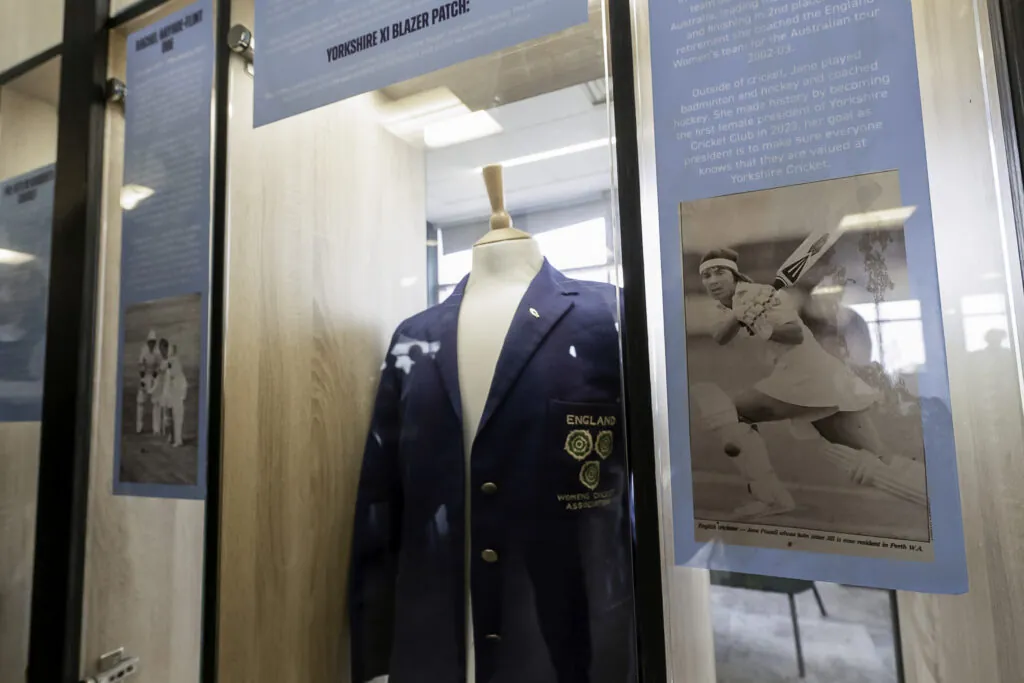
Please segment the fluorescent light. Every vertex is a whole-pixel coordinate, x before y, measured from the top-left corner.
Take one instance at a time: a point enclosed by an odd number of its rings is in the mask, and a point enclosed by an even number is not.
[[[916,206],[910,206],[849,215],[845,216],[840,222],[840,229],[851,231],[902,227],[916,211]]]
[[[392,134],[409,142],[422,143],[424,131],[428,126],[471,114],[470,109],[446,87],[439,87],[396,100],[380,102],[377,106],[380,123]]]
[[[121,191],[120,200],[121,208],[126,211],[130,211],[136,208],[140,203],[154,194],[154,190],[148,187],[132,184],[123,186]]]
[[[22,252],[0,248],[0,264],[9,265],[20,265],[35,260],[36,256]]]
[[[503,128],[486,111],[477,111],[427,125],[423,130],[423,140],[427,147],[434,148],[444,147],[482,138],[502,132]]]
[[[604,138],[585,142],[514,158],[496,163],[506,169],[573,154],[608,146],[615,143],[615,138]],[[474,172],[482,172],[483,167],[477,167]]]

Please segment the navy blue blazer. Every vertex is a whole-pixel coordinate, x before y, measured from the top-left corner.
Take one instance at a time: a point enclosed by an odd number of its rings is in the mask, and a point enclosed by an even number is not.
[[[628,683],[634,680],[634,633],[623,406],[621,401],[619,351],[613,286],[570,280],[546,262],[522,299],[502,348],[471,456],[471,591],[477,682],[482,683]],[[457,326],[465,279],[446,301],[404,321],[395,333],[383,369],[359,484],[350,575],[351,657],[354,683],[389,673],[391,683],[461,683],[466,680],[465,529],[466,475],[457,362]]]

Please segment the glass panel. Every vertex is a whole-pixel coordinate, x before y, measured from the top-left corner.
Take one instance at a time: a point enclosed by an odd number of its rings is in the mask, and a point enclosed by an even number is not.
[[[835,584],[712,571],[711,596],[715,645],[715,661],[718,683],[782,683],[801,679],[834,683],[897,683],[896,636],[894,632],[894,592]]]
[[[225,680],[374,680],[459,680],[468,666],[471,680],[627,682],[634,679],[631,581],[617,309],[618,258],[614,248],[613,175],[601,2],[589,2],[589,23],[255,129],[252,125],[253,81],[240,58],[232,64],[228,273],[222,545],[220,677]],[[500,200],[518,231],[514,240],[478,243],[503,223]],[[238,0],[232,21],[251,26],[252,5]],[[265,58],[256,35],[256,78]],[[494,182],[492,163],[503,167],[500,189]]]
[[[110,16],[114,16],[128,9],[145,1],[146,0],[110,0],[109,9]]]
[[[911,182],[928,182],[936,257],[910,244],[928,233],[906,231],[912,282],[896,274],[880,288],[884,301],[855,297],[847,285],[829,283],[814,295],[844,296],[842,304],[862,321],[855,344],[847,343],[847,364],[869,366],[877,380],[890,382],[876,414],[880,424],[898,422],[909,410],[952,416],[959,480],[929,471],[930,518],[916,514],[918,528],[947,516],[962,501],[963,529],[956,519],[936,549],[937,558],[957,559],[962,531],[970,570],[969,593],[955,597],[899,592],[901,634],[884,627],[884,594],[818,583],[829,617],[822,617],[806,582],[795,600],[810,680],[934,680],[1018,680],[1024,665],[1014,624],[1023,607],[1017,572],[1022,515],[1015,492],[1024,473],[1019,455],[1022,436],[1020,326],[1022,308],[1019,227],[1012,205],[1020,190],[1003,136],[1013,128],[997,75],[1002,69],[999,40],[1000,17],[988,14],[1000,4],[969,0],[915,0],[880,3],[657,3],[693,12],[676,24],[679,52],[657,51],[652,58],[681,67],[697,63],[711,86],[720,66],[748,36],[769,46],[731,61],[782,85],[738,90],[745,80],[732,81],[719,92],[709,87],[700,103],[674,122],[681,130],[711,119],[695,136],[707,134],[705,159],[722,160],[708,175],[738,162],[737,185],[768,176],[774,156],[736,161],[725,156],[732,146],[711,141],[718,117],[732,117],[732,85],[740,103],[761,93],[781,93],[755,116],[770,124],[776,110],[797,138],[776,137],[784,163],[800,160],[801,144],[814,139],[815,118],[802,115],[801,87],[824,82],[814,95],[823,109],[836,93],[846,102],[865,97],[871,83],[895,82],[897,70],[886,64],[892,45],[916,43],[917,68],[908,78],[919,77],[927,168],[900,178],[904,197]],[[735,578],[743,589],[725,585],[728,577],[676,567],[673,547],[692,542],[692,529],[673,527],[672,493],[678,494],[680,472],[669,471],[669,456],[686,447],[668,443],[668,414],[664,376],[674,351],[664,348],[664,326],[672,324],[659,299],[661,289],[675,286],[660,278],[658,202],[678,208],[675,197],[656,197],[651,146],[642,152],[645,193],[645,250],[658,426],[668,587],[665,598],[675,679],[689,682],[798,680],[799,674],[788,599],[769,590],[775,579],[761,576]],[[828,486],[816,464],[793,464],[796,448],[778,447],[786,432],[761,426],[776,471],[799,505],[812,503],[813,486]],[[892,8],[912,9],[913,26],[882,25],[894,41],[839,40],[841,27],[861,27]],[[637,0],[641,112],[652,112],[651,55],[648,50],[648,1]],[[882,491],[875,493],[879,505],[863,507],[893,526],[908,520]],[[711,565],[721,557],[750,557],[741,543],[721,542],[697,557]],[[904,587],[935,569],[937,563],[903,562]],[[937,445],[944,454],[954,439],[931,430],[923,419],[930,459]],[[807,555],[798,570],[804,579],[815,578],[825,563]],[[837,177],[848,157],[837,147],[827,163]],[[828,62],[815,59],[818,48],[836,49],[849,56]],[[907,672],[893,670],[891,650],[900,642]],[[935,483],[960,485],[951,495],[934,496]],[[734,466],[717,460],[719,479],[736,476]],[[654,120],[642,121],[641,141],[651,142]],[[784,512],[761,523],[785,527],[790,517]],[[964,582],[964,573],[955,568],[939,577]],[[836,495],[823,509],[843,514]],[[701,15],[712,10],[723,15],[703,24]],[[941,308],[936,303],[932,267],[936,269]],[[864,573],[864,582],[883,580],[883,573]],[[795,178],[803,171],[797,163],[788,172]],[[849,9],[859,14],[849,20],[839,17]],[[945,353],[932,341],[941,334]],[[860,117],[880,111],[874,103]],[[848,66],[864,58],[869,67]],[[803,216],[813,218],[814,201]],[[690,161],[683,151],[673,159]]]
[[[59,44],[62,40],[64,0],[0,0],[0,74],[5,71]]]
[[[199,379],[204,360],[201,343],[201,282],[188,294],[175,289],[177,273],[204,271],[203,241],[209,222],[211,186],[204,174],[212,165],[212,95],[206,84],[212,82],[215,17],[209,6],[176,0],[111,33],[108,76],[127,83],[126,103],[109,102],[106,107],[103,212],[94,407],[82,626],[82,675],[96,675],[99,656],[123,646],[126,657],[138,657],[141,676],[184,683],[199,682],[203,583],[205,503],[196,484],[205,478],[198,439],[203,385]],[[186,12],[172,21],[169,13]]]
[[[25,680],[33,566],[46,313],[53,203],[53,167],[56,157],[60,61],[55,58],[0,88],[0,550],[0,680],[19,683]]]

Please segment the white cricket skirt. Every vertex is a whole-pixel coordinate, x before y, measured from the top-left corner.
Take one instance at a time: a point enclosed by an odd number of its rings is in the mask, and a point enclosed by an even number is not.
[[[792,405],[822,409],[822,417],[839,412],[853,412],[865,410],[879,400],[879,394],[850,370],[846,364],[826,351],[812,338],[805,338],[804,343],[790,348],[776,357],[773,371],[768,377],[754,385],[755,389],[775,399]],[[805,335],[811,335],[805,327]]]

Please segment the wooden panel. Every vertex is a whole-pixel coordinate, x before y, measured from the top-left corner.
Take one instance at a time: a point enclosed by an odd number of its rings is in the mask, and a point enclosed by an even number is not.
[[[0,0],[0,73],[60,43],[62,39],[62,29],[64,0]]]
[[[112,487],[118,357],[117,352],[121,218],[119,199],[123,167],[124,122],[121,110],[109,106],[106,119],[103,231],[101,257],[93,425],[83,619],[82,674],[93,673],[98,656],[123,645],[129,654],[140,657],[143,680],[159,683],[196,683],[199,679],[203,553],[204,502],[112,496]],[[124,78],[124,35],[111,35],[111,74]]]
[[[355,491],[379,370],[390,335],[399,321],[426,306],[425,183],[424,154],[393,137],[377,124],[374,94],[362,96],[254,130],[252,126],[252,80],[233,59],[230,136],[228,317],[225,356],[224,451],[220,605],[220,681],[338,683],[348,680],[345,592]]]
[[[709,571],[676,566],[667,572],[666,589],[669,599],[666,605],[668,624],[667,640],[670,676],[683,683],[716,683],[715,647],[712,625]]]
[[[0,681],[14,683],[23,682],[26,665],[32,582],[40,423],[0,423]],[[24,173],[54,161],[56,149],[57,111],[53,106],[22,94],[8,87],[0,89],[0,180]]]
[[[0,596],[0,680],[14,683],[23,681],[27,658],[33,563],[39,439],[40,423],[0,424],[0,526]]]
[[[899,602],[908,683],[1017,683],[1024,674],[1024,539],[1024,455],[1016,315],[984,319],[966,317],[972,297],[984,294],[1009,303],[1008,311],[1022,311],[1019,264],[1013,226],[994,86],[992,80],[992,65],[985,2],[964,0],[914,0],[915,18],[941,288],[944,310],[951,389],[970,576],[970,592],[965,596],[942,597],[900,593]],[[991,327],[1008,326],[1013,349],[974,349],[974,341]],[[984,62],[979,61],[978,26],[981,34]]]
[[[35,169],[55,161],[57,141],[57,111],[54,105],[24,94],[10,87],[0,88],[0,179],[6,179]]]

